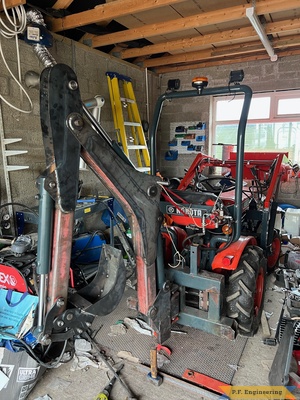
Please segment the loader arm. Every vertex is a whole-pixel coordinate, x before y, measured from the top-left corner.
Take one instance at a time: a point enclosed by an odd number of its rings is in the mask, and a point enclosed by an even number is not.
[[[54,200],[56,217],[53,237],[58,239],[54,243],[52,262],[49,286],[53,303],[57,298],[66,297],[66,288],[68,287],[69,255],[72,241],[73,215],[76,206],[79,170],[79,155],[86,163],[112,195],[120,203],[126,214],[131,227],[134,251],[136,256],[138,299],[139,311],[146,316],[149,309],[155,301],[156,293],[155,262],[158,236],[162,218],[159,208],[159,202],[161,189],[156,177],[139,172],[120,154],[119,149],[114,148],[114,143],[109,141],[107,136],[101,127],[86,113],[82,104],[76,75],[67,65],[58,64],[44,70],[41,77],[41,116],[43,135],[47,166],[45,184],[45,188]],[[62,251],[66,256],[63,264],[56,261]]]

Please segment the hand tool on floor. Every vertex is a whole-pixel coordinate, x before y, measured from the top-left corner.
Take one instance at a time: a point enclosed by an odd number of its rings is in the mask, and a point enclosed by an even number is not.
[[[162,383],[162,378],[157,372],[157,349],[155,348],[150,350],[150,371],[147,376],[147,379],[156,386],[160,386]]]
[[[109,400],[109,396],[112,388],[116,380],[116,375],[114,375],[107,385],[104,388],[95,398],[94,400]],[[121,364],[117,370],[115,371],[117,375],[123,367],[124,365],[125,364]]]
[[[127,385],[116,372],[110,363],[102,353],[100,348],[96,341],[86,332],[82,333],[82,337],[89,341],[92,345],[94,350],[97,354],[98,356],[104,363],[114,375],[114,376],[119,382],[126,391],[128,395],[127,399],[125,400],[138,400],[133,394]]]

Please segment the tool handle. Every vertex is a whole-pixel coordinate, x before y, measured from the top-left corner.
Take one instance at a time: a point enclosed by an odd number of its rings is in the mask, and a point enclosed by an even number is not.
[[[94,400],[109,400],[109,395],[104,389],[104,391],[100,393],[96,396]]]
[[[156,348],[150,350],[150,369],[151,377],[155,379],[157,378],[157,352]]]

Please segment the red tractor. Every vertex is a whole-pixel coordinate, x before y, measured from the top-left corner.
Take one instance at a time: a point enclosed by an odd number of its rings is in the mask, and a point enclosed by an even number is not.
[[[156,134],[163,103],[166,100],[209,95],[244,95],[244,101],[237,133],[237,153],[231,153],[228,160],[215,159],[199,152],[189,169],[176,187],[163,186],[162,194],[161,209],[166,217],[162,234],[164,241],[164,272],[169,282],[179,287],[179,309],[170,317],[182,324],[202,329],[232,339],[237,332],[246,335],[253,335],[258,328],[263,306],[266,272],[274,270],[279,260],[281,245],[279,234],[274,228],[277,209],[276,196],[280,180],[286,177],[286,167],[282,164],[284,153],[244,153],[246,122],[252,94],[251,90],[248,86],[235,85],[231,87],[209,89],[205,87],[208,82],[203,78],[194,80],[193,85],[197,90],[165,93],[158,100],[150,133],[152,173],[156,172]],[[208,175],[207,172],[221,170],[219,175],[215,172]]]
[[[206,289],[201,284],[201,275],[208,270],[210,278],[215,274],[224,277],[224,287],[214,295],[223,296],[224,305],[223,314],[237,322],[237,331],[248,336],[256,332],[260,322],[264,296],[266,270],[272,271],[278,263],[281,244],[279,234],[274,228],[277,206],[275,200],[275,193],[281,176],[284,171],[282,164],[284,154],[260,153],[244,153],[243,181],[241,201],[236,204],[236,153],[231,153],[231,160],[221,160],[213,158],[201,153],[197,156],[176,190],[165,188],[162,193],[162,211],[169,216],[166,221],[173,221],[171,226],[165,226],[163,233],[168,274],[169,279],[178,283],[182,281],[183,271],[190,270],[188,282],[185,287],[184,298],[185,305],[209,312],[211,304],[207,299],[212,288]],[[226,175],[212,175],[208,177],[203,174],[208,168],[226,170]],[[232,332],[226,328],[230,338]],[[206,325],[210,324],[204,319]],[[221,332],[225,332],[223,326]]]

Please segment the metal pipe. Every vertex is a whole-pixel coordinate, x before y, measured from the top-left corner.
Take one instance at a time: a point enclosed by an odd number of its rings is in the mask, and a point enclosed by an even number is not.
[[[149,89],[148,74],[148,70],[149,69],[145,68],[145,77],[146,93],[146,111],[147,119],[148,123],[150,119],[149,100]]]
[[[53,217],[53,211],[54,203],[51,197],[44,187],[45,177],[41,177],[37,180],[39,187],[39,208],[38,231],[37,265],[37,273],[39,276],[39,296],[38,319],[37,323],[38,329],[43,326],[45,311],[46,298],[47,294],[46,285],[47,278],[50,270],[51,252]]]
[[[46,309],[47,289],[47,281],[48,275],[46,274],[42,274],[40,275],[39,276],[39,292],[38,297],[39,295],[38,312],[37,323],[36,330],[38,333],[42,332],[44,324],[44,318]]]
[[[235,203],[233,211],[234,222],[240,221],[242,216],[242,210],[241,206],[242,202],[243,176],[244,153],[245,139],[245,132],[250,105],[252,96],[252,92],[251,88],[245,85],[235,85],[233,86],[211,88],[205,88],[200,92],[196,90],[182,91],[165,93],[158,98],[155,108],[153,117],[153,121],[150,127],[150,134],[149,138],[151,166],[150,171],[152,175],[155,175],[157,171],[156,158],[156,149],[157,131],[163,104],[165,100],[196,97],[212,95],[231,95],[244,94],[245,96],[237,133],[237,150],[236,173]],[[239,239],[241,232],[241,224],[235,224],[237,225],[233,241],[235,241]]]
[[[217,248],[217,244],[222,243],[228,243],[229,239],[226,235],[226,237],[222,236],[213,236],[210,240],[210,248],[216,248],[216,250],[214,251],[209,251],[209,262],[211,266],[212,264],[213,258],[215,257]]]
[[[162,235],[158,235],[157,246],[157,251],[156,268],[157,284],[157,288],[158,290],[162,289],[165,282],[165,268],[164,261],[163,248],[163,244]]]

